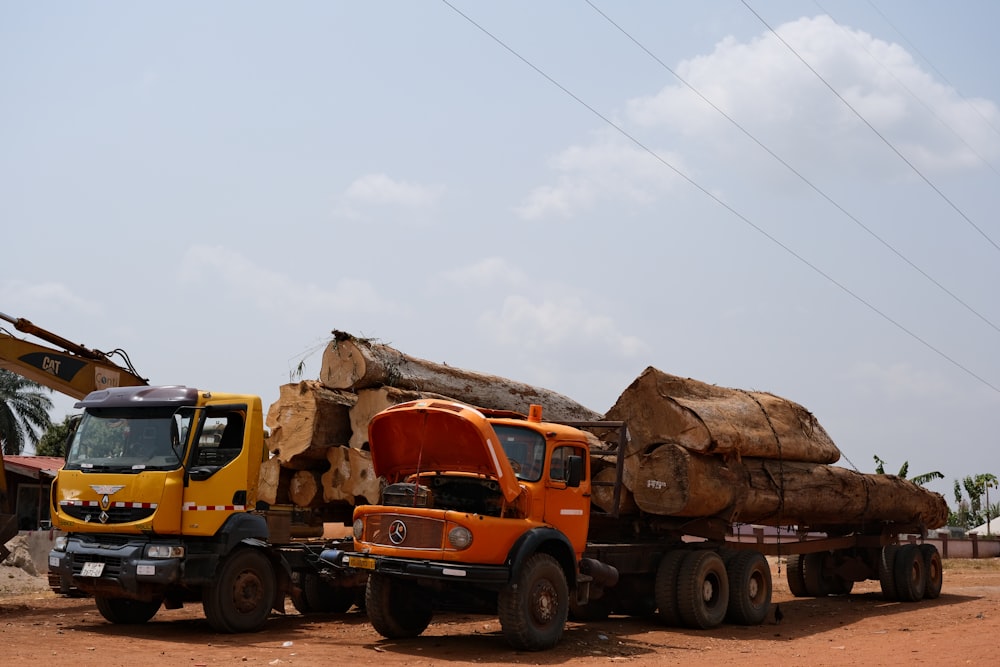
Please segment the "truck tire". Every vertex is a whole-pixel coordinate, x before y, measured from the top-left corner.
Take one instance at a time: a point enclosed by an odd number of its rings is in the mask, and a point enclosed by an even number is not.
[[[97,608],[101,615],[108,621],[112,623],[125,625],[132,624],[142,624],[148,622],[158,611],[162,603],[162,600],[146,601],[100,596],[95,596],[94,600]]]
[[[884,599],[888,601],[896,601],[898,598],[896,587],[895,574],[895,561],[897,553],[900,548],[896,545],[889,545],[882,547],[878,557],[878,570],[881,589]]]
[[[894,570],[894,580],[899,601],[914,602],[921,600],[924,596],[927,581],[924,557],[918,545],[912,544],[902,545],[895,557]]]
[[[434,614],[428,596],[412,583],[373,572],[368,577],[365,600],[367,615],[375,630],[384,637],[391,639],[413,638],[420,635],[428,626]]]
[[[698,550],[687,553],[681,565],[678,580],[678,609],[682,621],[687,627],[705,629],[716,627],[724,620],[728,608],[729,594],[728,578],[723,560],[716,552],[707,550]]]
[[[803,558],[802,554],[793,554],[787,557],[786,578],[790,593],[795,597],[806,597],[809,595],[806,587],[804,575]]]
[[[275,597],[276,579],[271,563],[265,554],[253,548],[242,548],[236,550],[223,561],[220,569],[212,583],[205,588],[202,599],[204,612],[209,624],[218,632],[233,633],[252,632],[260,629],[268,617]]]
[[[354,605],[356,597],[356,589],[332,585],[321,578],[317,573],[297,573],[296,578],[297,589],[290,596],[294,607],[302,614],[317,613],[343,613],[347,611]]]
[[[726,567],[729,580],[729,601],[725,619],[731,623],[743,625],[759,625],[764,621],[769,611],[772,594],[772,582],[770,566],[763,554],[755,551],[743,551],[734,555],[727,563]]]
[[[654,594],[658,612],[658,617],[661,623],[668,626],[681,626],[681,619],[678,604],[678,580],[682,562],[689,552],[682,550],[673,550],[667,552],[661,560],[657,570],[654,586]]]
[[[827,552],[817,552],[804,555],[802,559],[803,575],[807,594],[812,597],[825,597],[833,593],[834,587],[830,577],[825,574],[825,567],[827,560],[830,556]]]
[[[526,561],[517,579],[500,592],[498,602],[498,614],[503,634],[508,643],[515,649],[533,651],[543,650],[554,647],[562,637],[568,615],[568,586],[564,571],[554,557],[544,553],[536,553]]]
[[[924,559],[926,578],[926,582],[924,598],[929,599],[937,599],[940,595],[943,583],[943,568],[940,554],[935,546],[931,544],[924,544],[919,547]]]

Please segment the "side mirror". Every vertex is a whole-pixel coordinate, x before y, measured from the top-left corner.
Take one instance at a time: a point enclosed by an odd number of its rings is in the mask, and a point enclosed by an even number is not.
[[[567,459],[567,477],[566,481],[567,487],[575,488],[580,486],[584,473],[584,462],[582,456],[569,456]]]

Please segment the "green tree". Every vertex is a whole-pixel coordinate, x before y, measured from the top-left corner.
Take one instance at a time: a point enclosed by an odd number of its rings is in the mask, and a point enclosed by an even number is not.
[[[908,480],[918,485],[922,486],[935,479],[943,479],[944,475],[938,471],[931,471],[913,477]],[[876,464],[875,474],[885,474],[885,461],[881,459],[877,454],[873,456]],[[908,461],[904,461],[897,474],[897,476],[903,479],[907,479],[909,465]]]
[[[38,456],[52,456],[66,458],[67,439],[74,426],[74,422],[80,417],[67,414],[62,423],[53,423],[40,439],[35,449]]]
[[[991,473],[982,473],[974,476],[967,476],[960,481],[954,480],[954,495],[958,509],[950,516],[955,525],[965,528],[971,528],[988,522],[996,516],[995,505],[990,503],[989,494],[989,489],[998,487],[998,477]]]
[[[20,455],[28,445],[33,446],[37,444],[40,432],[44,433],[52,424],[48,411],[53,407],[52,401],[44,392],[49,390],[42,386],[10,371],[0,369],[0,441],[3,453],[9,455]]]

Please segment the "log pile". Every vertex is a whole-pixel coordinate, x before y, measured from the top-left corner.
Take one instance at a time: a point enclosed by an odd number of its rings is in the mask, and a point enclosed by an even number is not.
[[[542,404],[545,419],[555,421],[625,421],[630,435],[623,454],[623,489],[616,513],[627,516],[642,513],[673,517],[713,517],[735,522],[820,528],[839,525],[896,521],[933,529],[946,523],[948,510],[944,498],[893,475],[867,475],[833,465],[841,457],[838,448],[813,415],[801,405],[769,393],[724,388],[647,368],[621,395],[605,416],[559,393],[492,375],[477,373],[405,355],[392,347],[337,331],[323,353],[320,378],[283,386],[267,417],[272,458],[264,464],[259,487],[263,501],[288,503],[304,508],[342,508],[377,501],[379,489],[367,450],[367,425],[372,416],[387,407],[418,398],[445,398],[484,408],[526,413],[530,403]],[[597,440],[590,460],[595,482],[615,480],[617,453]],[[598,485],[593,488],[592,503],[606,513],[615,510],[612,488]]]
[[[323,354],[319,378],[281,386],[278,400],[269,407],[266,423],[271,432],[267,443],[272,457],[262,465],[258,490],[260,499],[271,504],[290,504],[338,519],[349,515],[349,510],[356,504],[378,502],[379,487],[368,452],[368,423],[373,416],[389,406],[421,398],[438,398],[458,401],[481,408],[526,413],[531,402],[545,406],[545,417],[555,420],[594,421],[602,415],[556,392],[492,375],[472,372],[406,355],[387,345],[335,331]]]
[[[812,414],[800,405],[769,393],[724,388],[667,374],[650,366],[623,392],[606,417],[627,422],[630,438],[624,453],[623,483],[629,492],[623,504],[633,503],[642,512],[673,517],[717,517],[727,521],[781,526],[792,525],[817,528],[893,521],[932,529],[947,524],[948,509],[943,497],[896,476],[864,474],[833,465],[841,457],[838,448]]]

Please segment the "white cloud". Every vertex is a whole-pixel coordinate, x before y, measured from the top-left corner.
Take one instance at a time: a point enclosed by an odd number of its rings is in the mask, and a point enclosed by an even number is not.
[[[725,165],[745,165],[748,158],[759,159],[783,169],[711,105],[716,106],[785,162],[809,174],[822,169],[833,175],[852,174],[862,178],[912,176],[911,169],[811,71],[769,31],[746,43],[729,36],[718,43],[712,53],[685,60],[673,69],[700,95],[679,82],[656,93],[626,101],[622,128],[650,151],[605,127],[591,142],[569,147],[550,161],[556,182],[535,187],[515,211],[522,219],[569,218],[606,200],[646,205],[663,196],[676,177],[671,167],[700,182],[700,173],[711,173],[710,190],[722,175],[711,164],[721,159]],[[919,170],[980,167],[983,160],[1000,156],[1000,140],[991,127],[1000,126],[1000,111],[994,103],[983,99],[966,100],[922,69],[902,46],[876,39],[864,32],[841,27],[825,15],[784,23],[775,31],[860,114]],[[728,169],[744,180],[755,178],[755,169]]]
[[[470,265],[442,273],[444,280],[459,286],[480,288],[502,286],[517,286],[526,284],[527,278],[522,270],[501,257],[490,257]]]
[[[0,281],[0,302],[5,308],[4,312],[9,316],[30,319],[37,315],[26,316],[22,313],[69,311],[87,315],[97,314],[102,310],[95,302],[78,296],[66,284],[55,282],[31,283],[16,279]]]
[[[537,220],[550,217],[571,218],[579,212],[605,200],[623,201],[639,204],[648,204],[667,191],[675,179],[674,173],[659,160],[658,156],[676,167],[682,163],[681,157],[666,152],[653,150],[654,155],[624,138],[606,135],[591,144],[569,147],[550,160],[550,165],[557,175],[557,184],[536,187],[521,205],[515,208],[515,213],[524,220]]]
[[[480,327],[502,345],[517,345],[527,347],[560,347],[563,352],[568,347],[575,349],[592,348],[596,344],[611,357],[632,358],[647,350],[647,346],[639,338],[621,333],[610,316],[595,314],[579,297],[570,295],[559,298],[548,298],[537,300],[521,295],[510,295],[504,299],[499,310],[489,310],[479,318]]]
[[[776,29],[777,34],[882,135],[920,168],[949,168],[969,165],[979,161],[967,144],[975,145],[981,154],[1000,156],[1000,142],[970,103],[919,67],[904,47],[873,38],[867,33],[836,25],[827,15],[785,23]],[[793,164],[812,164],[820,159],[865,167],[865,155],[880,158],[901,172],[909,169],[829,88],[774,36],[767,33],[745,44],[730,37],[719,42],[712,54],[683,61],[675,69],[681,78],[775,152]],[[735,142],[732,124],[680,82],[653,95],[628,102],[628,119],[642,128],[669,130],[732,157],[739,148],[760,152],[748,140]],[[1000,121],[1000,112],[994,104],[985,100],[971,101],[995,127]]]
[[[260,309],[285,313],[336,312],[340,311],[361,312],[382,312],[392,309],[392,303],[381,296],[370,282],[354,279],[338,279],[330,289],[310,283],[298,283],[288,276],[255,264],[239,253],[222,246],[195,245],[186,251],[180,264],[179,278],[182,283],[189,284],[217,280],[232,291],[253,300]]]
[[[412,212],[423,211],[434,207],[446,193],[446,187],[438,185],[427,185],[395,180],[383,173],[363,175],[351,183],[338,199],[336,213],[346,217],[357,218],[361,213],[361,209],[376,208],[393,208]]]

